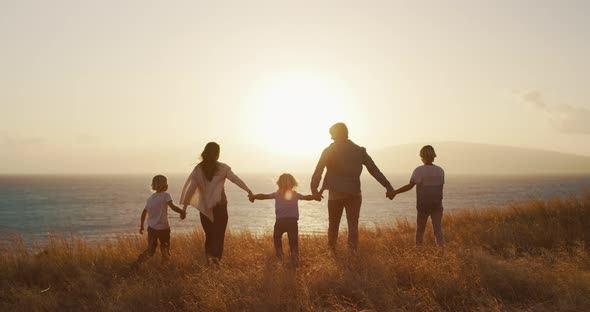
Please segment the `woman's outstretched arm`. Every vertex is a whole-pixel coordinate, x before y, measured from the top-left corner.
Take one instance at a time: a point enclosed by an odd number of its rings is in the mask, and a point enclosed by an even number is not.
[[[198,184],[197,185],[196,172],[197,168],[195,168],[189,176],[184,186],[182,191],[181,196],[179,203],[181,205],[183,205],[183,209],[185,212],[187,207],[191,202],[191,200],[195,194],[196,193]]]
[[[236,175],[233,172],[230,167],[230,169],[228,169],[226,177],[233,183],[245,191],[250,195],[252,195],[253,194],[251,190],[248,187],[245,182],[244,182]]]

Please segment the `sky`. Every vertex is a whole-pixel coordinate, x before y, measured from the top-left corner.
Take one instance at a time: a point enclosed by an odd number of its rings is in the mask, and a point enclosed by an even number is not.
[[[288,170],[290,163],[317,158],[330,140],[327,128],[337,120],[349,124],[351,139],[371,151],[394,145],[421,142],[457,141],[533,148],[590,156],[590,58],[590,1],[360,1],[0,1],[0,173],[105,173],[186,172],[198,161],[200,152],[207,141],[218,141],[222,147],[221,159],[241,171]]]

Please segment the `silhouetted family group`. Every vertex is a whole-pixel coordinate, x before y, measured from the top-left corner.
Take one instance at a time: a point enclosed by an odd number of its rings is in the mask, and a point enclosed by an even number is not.
[[[183,209],[176,206],[168,192],[168,185],[166,176],[158,175],[153,178],[151,186],[154,192],[148,199],[141,216],[140,234],[143,234],[145,221],[147,216],[148,248],[138,258],[136,265],[153,256],[159,243],[164,261],[169,257],[170,239],[170,229],[167,213],[169,208],[180,214],[181,218],[185,220],[189,204],[199,210],[202,227],[205,233],[205,251],[207,260],[217,264],[221,259],[223,254],[225,233],[228,221],[228,203],[224,188],[225,179],[228,179],[246,192],[250,201],[274,199],[276,218],[273,237],[277,257],[283,258],[282,235],[287,232],[289,242],[291,263],[295,266],[299,266],[298,229],[299,212],[298,207],[298,200],[312,200],[321,201],[324,191],[328,190],[328,211],[329,215],[328,242],[330,248],[335,249],[342,215],[345,210],[348,227],[348,248],[355,253],[359,242],[358,224],[362,199],[360,176],[364,165],[368,171],[386,190],[385,196],[391,200],[398,194],[408,191],[417,185],[417,217],[416,244],[421,246],[427,221],[430,216],[437,245],[444,248],[442,229],[444,170],[433,164],[436,154],[433,147],[429,145],[422,147],[419,154],[424,164],[414,170],[408,184],[395,190],[367,153],[365,148],[353,143],[348,137],[348,127],[343,123],[336,123],[329,130],[333,142],[322,153],[311,179],[311,195],[303,195],[295,191],[298,181],[290,174],[286,173],[277,178],[277,191],[267,194],[254,194],[246,184],[226,164],[219,162],[220,146],[214,142],[207,143],[201,155],[201,161],[194,169],[185,183],[180,200]],[[326,173],[320,188],[324,168]]]

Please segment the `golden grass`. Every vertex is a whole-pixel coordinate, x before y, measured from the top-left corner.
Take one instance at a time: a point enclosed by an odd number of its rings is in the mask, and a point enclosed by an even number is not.
[[[79,239],[53,236],[42,252],[32,252],[19,238],[12,239],[8,248],[0,252],[0,311],[144,311],[148,310],[233,311],[308,311],[411,310],[426,311],[449,310],[548,310],[590,310],[590,195],[562,200],[534,201],[502,209],[472,210],[445,214],[443,224],[447,248],[443,255],[435,246],[430,228],[426,234],[426,246],[420,249],[414,247],[414,221],[400,220],[396,227],[362,229],[359,251],[355,256],[345,250],[345,235],[341,235],[340,248],[335,254],[327,251],[326,236],[300,236],[302,266],[297,271],[275,260],[270,234],[263,236],[241,233],[227,236],[224,258],[219,268],[208,267],[203,255],[203,236],[200,231],[188,234],[172,234],[172,260],[163,266],[158,255],[133,272],[129,267],[146,245],[145,238],[136,236],[90,245]]]

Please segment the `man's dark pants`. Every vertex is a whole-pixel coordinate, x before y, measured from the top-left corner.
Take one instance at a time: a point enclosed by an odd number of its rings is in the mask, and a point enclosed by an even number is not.
[[[328,200],[329,223],[328,236],[328,243],[331,248],[335,248],[338,236],[340,221],[344,210],[346,211],[346,215],[348,227],[348,245],[350,249],[355,250],[357,249],[359,237],[358,230],[358,224],[362,200],[362,196],[352,196],[344,199]]]

